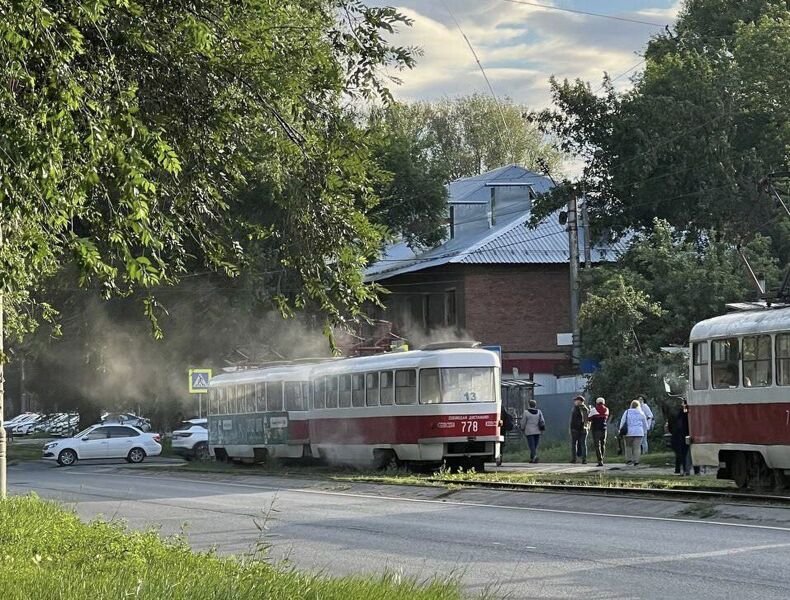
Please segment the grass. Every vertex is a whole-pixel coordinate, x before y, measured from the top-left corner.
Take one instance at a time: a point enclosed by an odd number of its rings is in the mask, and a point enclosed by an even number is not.
[[[18,440],[7,446],[7,459],[10,464],[22,461],[36,460],[41,458],[44,441],[33,443],[20,443]]]
[[[332,578],[322,575],[308,575],[269,564],[255,552],[243,557],[219,557],[211,553],[192,552],[181,538],[163,539],[154,531],[130,532],[122,524],[97,521],[87,524],[55,503],[28,496],[0,501],[0,586],[4,600],[51,600],[67,598],[119,598],[185,600],[221,599],[324,600],[366,599],[385,600],[456,600],[461,597],[458,582],[436,580],[422,583],[392,574],[376,577],[352,577]]]

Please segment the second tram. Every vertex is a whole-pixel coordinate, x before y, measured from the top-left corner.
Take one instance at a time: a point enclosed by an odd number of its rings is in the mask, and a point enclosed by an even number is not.
[[[790,470],[790,308],[769,308],[728,314],[700,322],[691,330],[688,401],[691,449],[693,464],[719,467],[718,478],[733,479],[740,488],[786,487]]]

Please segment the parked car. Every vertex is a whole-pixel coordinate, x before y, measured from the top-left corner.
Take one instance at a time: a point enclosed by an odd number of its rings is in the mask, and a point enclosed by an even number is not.
[[[148,456],[158,456],[162,451],[160,434],[144,432],[135,427],[127,425],[104,425],[100,424],[91,426],[73,437],[44,444],[42,458],[56,461],[62,466],[74,465],[78,460],[93,459],[115,459],[122,458],[131,463],[140,463]]]
[[[203,461],[209,457],[208,438],[207,419],[203,418],[196,418],[184,421],[180,424],[178,429],[173,431],[172,438],[172,448],[173,452],[188,459],[195,458]]]

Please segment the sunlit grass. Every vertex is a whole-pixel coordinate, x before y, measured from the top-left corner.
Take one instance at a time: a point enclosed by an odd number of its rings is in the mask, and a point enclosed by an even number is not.
[[[11,498],[0,502],[0,588],[3,600],[44,600],[70,598],[129,598],[159,600],[247,599],[320,600],[374,599],[379,600],[456,600],[461,597],[457,581],[436,579],[422,583],[396,574],[334,578],[322,575],[309,575],[271,565],[256,551],[241,557],[220,557],[213,554],[192,552],[183,540],[176,538],[163,540],[156,531],[130,532],[121,524],[98,521],[88,524],[81,523],[77,516],[54,503],[31,496]]]

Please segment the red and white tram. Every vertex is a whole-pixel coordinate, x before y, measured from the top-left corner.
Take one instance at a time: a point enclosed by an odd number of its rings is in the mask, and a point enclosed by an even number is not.
[[[483,469],[484,463],[498,459],[502,439],[499,426],[500,401],[500,366],[498,356],[493,352],[471,347],[451,348],[438,344],[421,350],[345,359],[315,366],[312,371],[313,396],[309,418],[309,432],[312,455],[331,462],[385,466],[393,462],[412,464],[446,464]]]
[[[790,470],[790,307],[732,313],[700,322],[692,330],[690,336],[690,363],[688,400],[691,449],[693,464],[719,467],[718,478],[734,480],[739,487],[765,488],[785,486]]]
[[[231,460],[239,462],[262,462],[269,458],[301,458],[309,456],[308,423],[310,388],[310,365],[283,364],[222,374],[211,380],[209,390],[208,424],[209,436],[209,451],[219,460]]]

